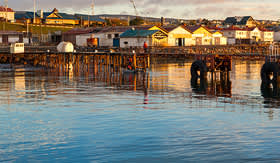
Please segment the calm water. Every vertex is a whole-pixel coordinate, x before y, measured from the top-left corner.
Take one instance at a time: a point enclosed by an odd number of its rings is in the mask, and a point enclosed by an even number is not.
[[[278,109],[280,105],[280,100],[277,96],[277,90],[272,90],[268,87],[261,89],[260,72],[263,61],[234,61],[229,81],[219,77],[214,81],[203,81],[195,83],[190,82],[190,71],[191,61],[185,60],[175,61],[168,59],[168,62],[156,61],[147,74],[140,73],[135,75],[129,73],[109,72],[108,68],[101,72],[94,71],[93,67],[83,68],[78,72],[48,71],[43,69],[24,68],[18,67],[12,70],[4,64],[0,70],[0,161],[33,162],[161,162],[263,162],[280,162],[280,113]]]

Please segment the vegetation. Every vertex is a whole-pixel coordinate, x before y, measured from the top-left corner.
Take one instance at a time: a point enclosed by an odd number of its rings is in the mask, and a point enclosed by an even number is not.
[[[144,24],[144,19],[140,18],[141,17],[136,17],[136,18],[130,21],[130,25],[132,26],[136,25],[140,25]]]
[[[50,32],[60,31],[64,32],[72,29],[73,27],[60,26],[56,26],[40,25],[35,25],[29,24],[28,26],[28,30],[33,33],[36,34],[48,34]],[[27,30],[27,26],[23,24],[16,24],[5,22],[0,22],[0,30],[3,31],[3,30],[10,31],[26,32]]]

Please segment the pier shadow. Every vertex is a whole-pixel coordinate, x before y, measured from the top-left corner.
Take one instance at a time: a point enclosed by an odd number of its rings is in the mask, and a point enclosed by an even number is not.
[[[261,94],[264,99],[264,103],[266,108],[278,108],[280,105],[280,87],[279,83],[275,82],[269,83],[262,82],[260,90],[261,90]]]
[[[227,77],[223,77],[219,79],[211,79],[203,78],[201,79],[192,77],[191,79],[191,83],[192,91],[197,94],[201,95],[205,95],[208,97],[226,97],[231,98],[232,96],[232,82]]]

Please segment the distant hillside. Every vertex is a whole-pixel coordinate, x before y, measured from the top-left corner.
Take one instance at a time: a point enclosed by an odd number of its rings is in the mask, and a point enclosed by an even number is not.
[[[98,16],[101,18],[106,19],[118,19],[128,21],[128,19],[134,19],[137,17],[134,15],[115,15],[107,14],[104,14],[100,15],[95,15]],[[169,18],[165,18],[165,22],[169,24],[177,24],[182,22],[186,22],[190,20],[183,19]],[[148,17],[138,16],[141,18],[147,21],[152,22],[161,22],[161,18],[152,17]]]
[[[67,31],[73,28],[65,27],[61,26],[61,27],[56,26],[36,25],[31,25],[31,23],[28,27],[28,30],[34,34],[48,34],[49,32],[62,31],[62,32]],[[12,31],[25,32],[27,31],[27,29],[26,25],[20,24],[16,24],[5,22],[0,22],[0,30]]]

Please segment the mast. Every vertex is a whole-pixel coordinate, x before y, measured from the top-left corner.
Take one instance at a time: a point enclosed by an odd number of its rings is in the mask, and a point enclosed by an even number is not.
[[[33,9],[34,9],[33,14],[33,24],[37,23],[36,22],[36,14],[35,16],[36,8],[36,0],[34,0],[34,4]]]

